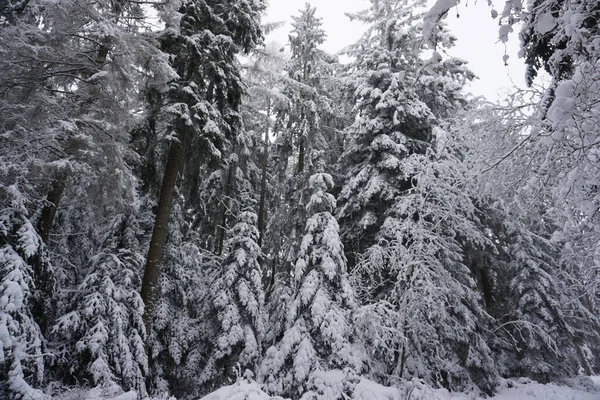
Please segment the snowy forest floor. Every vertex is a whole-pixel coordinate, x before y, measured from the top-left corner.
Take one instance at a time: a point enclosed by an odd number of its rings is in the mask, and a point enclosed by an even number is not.
[[[561,385],[555,383],[543,384],[525,378],[505,380],[499,392],[488,400],[600,400],[600,376],[595,376],[590,379],[586,378],[576,379]],[[385,387],[363,378],[356,388],[353,396],[353,400],[476,400],[482,398],[476,395],[467,393],[451,393],[444,389],[433,389],[421,384],[417,381],[404,387],[396,388]],[[272,397],[262,391],[257,384],[242,381],[232,385],[223,387],[200,400],[270,400],[281,399]],[[322,398],[327,400],[327,395]]]
[[[486,400],[600,400],[600,376],[574,378],[561,384],[555,383],[542,384],[526,378],[504,379],[497,394]],[[356,387],[353,394],[350,398],[354,400],[477,400],[486,398],[472,393],[451,393],[445,389],[433,389],[416,379],[398,387],[385,387],[367,379],[362,378]],[[259,384],[241,379],[237,382],[221,388],[198,400],[290,400],[279,397],[270,396],[261,389]],[[134,391],[118,394],[109,388],[97,388],[89,390],[77,389],[56,397],[52,396],[50,400],[137,400],[138,396]],[[323,376],[324,380],[329,380],[328,384],[331,388],[331,392],[323,394],[322,400],[340,398],[336,386],[337,376],[333,370]],[[145,400],[178,400],[174,397],[162,396]],[[120,389],[113,387],[116,391]]]

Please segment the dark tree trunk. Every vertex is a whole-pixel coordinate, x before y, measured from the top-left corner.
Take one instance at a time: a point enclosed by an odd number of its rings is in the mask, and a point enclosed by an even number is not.
[[[44,206],[43,206],[37,228],[38,228],[38,232],[43,242],[47,244],[49,236],[57,210],[65,188],[68,175],[68,171],[61,171],[56,176],[53,181],[51,188],[46,197]]]
[[[220,222],[217,228],[217,234],[216,251],[218,255],[222,254],[226,232],[227,216],[229,199],[231,198],[233,176],[234,174],[235,164],[232,162],[229,166],[226,180],[224,190],[223,199],[220,216]]]
[[[143,318],[146,330],[148,336],[151,329],[155,303],[156,288],[158,283],[162,258],[166,242],[168,231],[168,225],[171,212],[174,195],[174,191],[179,173],[182,166],[183,147],[181,143],[177,141],[171,142],[160,192],[152,235],[142,282],[141,297],[145,305]]]
[[[266,199],[268,159],[269,153],[269,136],[270,114],[270,98],[267,98],[267,109],[265,121],[265,133],[263,147],[264,147],[264,151],[262,163],[260,195],[258,217],[258,230],[259,232],[258,245],[261,249],[264,235],[266,216]]]
[[[299,175],[304,171],[305,159],[305,138],[303,135],[300,139],[299,146],[298,162],[297,169],[297,175]]]

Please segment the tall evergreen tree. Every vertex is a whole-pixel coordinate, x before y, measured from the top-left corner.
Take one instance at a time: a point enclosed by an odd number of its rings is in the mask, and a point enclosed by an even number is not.
[[[418,162],[424,155],[432,140],[431,125],[435,117],[427,106],[419,97],[415,89],[419,76],[419,68],[423,63],[420,58],[419,40],[411,26],[412,17],[407,4],[385,1],[373,2],[368,10],[353,17],[370,25],[361,41],[354,46],[350,53],[356,57],[355,65],[350,76],[354,83],[355,108],[358,114],[356,121],[348,130],[352,141],[342,158],[341,168],[346,171],[345,180],[339,199],[338,217],[342,226],[342,235],[352,268],[356,262],[357,256],[376,243],[379,230],[385,219],[385,215],[402,194],[412,187],[411,180]]]
[[[213,350],[201,377],[202,381],[216,387],[234,377],[237,367],[241,373],[254,375],[261,355],[261,343],[264,330],[264,293],[262,287],[262,272],[259,264],[260,252],[258,245],[257,217],[252,208],[245,208],[238,216],[226,245],[228,254],[222,264],[222,273],[211,287],[211,297],[218,321],[218,329],[214,340]]]
[[[217,328],[212,318],[206,317],[211,314],[210,301],[210,286],[219,276],[219,258],[201,247],[199,235],[195,232],[187,229],[187,222],[180,204],[175,204],[169,226],[169,235],[164,257],[164,267],[161,272],[152,332],[149,336],[150,344],[148,354],[150,360],[149,383],[149,391],[158,395],[168,393],[178,397],[188,396],[199,391],[199,377],[208,359],[212,340],[216,335]]]
[[[319,123],[321,115],[325,114],[328,106],[325,94],[320,91],[320,81],[325,75],[325,53],[318,48],[325,40],[321,19],[316,16],[316,9],[307,4],[298,17],[293,17],[292,30],[289,36],[290,58],[285,67],[287,76],[283,83],[283,93],[288,99],[287,107],[280,110],[277,116],[278,132],[274,145],[275,156],[277,160],[275,175],[285,181],[278,194],[283,204],[273,213],[268,229],[272,233],[270,247],[279,250],[275,261],[284,274],[288,272],[295,261],[297,247],[306,217],[304,210],[308,195],[306,184],[310,175],[316,171],[314,163],[326,146]],[[280,224],[286,219],[288,223]]]
[[[138,240],[139,226],[133,215],[119,215],[115,220],[113,227],[108,232],[100,252],[89,259],[89,267],[80,267],[79,272],[83,278],[69,304],[58,319],[54,328],[55,340],[65,344],[59,347],[57,363],[63,373],[66,383],[74,383],[73,379],[90,382],[96,385],[104,385],[117,384],[125,390],[135,390],[142,395],[146,395],[145,378],[149,368],[144,345],[145,332],[142,320],[143,304],[138,292],[141,281],[143,258]]]
[[[364,305],[358,312],[359,331],[371,350],[369,360],[373,376],[386,383],[416,375],[435,385],[458,389],[475,384],[488,393],[495,387],[498,377],[491,353],[483,334],[489,323],[468,266],[463,261],[463,247],[468,243],[478,247],[488,242],[478,223],[475,206],[469,192],[465,191],[464,170],[446,131],[438,127],[446,117],[466,103],[460,91],[465,80],[474,77],[459,59],[443,61],[436,51],[430,60],[422,60],[423,43],[421,27],[410,10],[414,4],[375,0],[368,10],[353,16],[369,24],[367,33],[349,52],[357,58],[349,77],[355,81],[357,120],[348,130],[352,138],[340,166],[348,172],[340,194],[338,213],[342,227],[342,234]],[[439,32],[440,41],[451,46],[452,40],[446,32]],[[374,342],[371,338],[380,336],[382,340]]]
[[[318,173],[309,178],[313,193],[307,206],[307,211],[313,215],[306,222],[306,233],[303,238],[294,272],[294,284],[293,293],[286,321],[286,330],[278,343],[269,349],[261,367],[261,375],[269,390],[287,396],[305,396],[302,398],[314,398],[321,389],[318,375],[319,371],[348,368],[355,373],[361,372],[363,359],[360,347],[352,341],[351,313],[356,306],[353,290],[348,279],[346,268],[346,261],[339,235],[339,226],[331,213],[335,207],[335,198],[326,191],[334,186],[331,176],[324,173]],[[348,395],[352,388],[352,379],[348,383]]]
[[[53,272],[49,262],[44,244],[27,215],[27,210],[24,203],[25,199],[18,184],[8,185],[0,184],[0,254],[0,371],[3,377],[0,387],[0,396],[9,399],[19,399],[23,398],[42,399],[44,394],[38,389],[44,384],[47,343],[44,336],[46,326],[41,324],[51,317],[52,311],[48,303],[54,291],[54,283]]]
[[[253,48],[261,38],[259,14],[265,8],[261,1],[238,0],[234,3],[219,1],[191,1],[182,2],[179,11],[181,18],[179,26],[168,26],[160,39],[162,51],[170,55],[173,68],[180,77],[169,84],[167,111],[173,116],[168,125],[170,143],[157,208],[156,216],[141,291],[145,306],[144,317],[146,328],[150,330],[154,307],[154,300],[160,273],[160,268],[168,231],[168,225],[177,179],[182,168],[193,168],[192,164],[186,162],[186,149],[188,155],[192,152],[203,157],[221,157],[224,150],[224,144],[237,134],[240,123],[239,109],[243,88],[235,58],[238,52],[246,52]]]

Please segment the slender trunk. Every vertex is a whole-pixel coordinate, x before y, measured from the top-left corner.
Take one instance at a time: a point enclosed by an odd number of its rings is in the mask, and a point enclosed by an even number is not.
[[[179,173],[182,166],[183,147],[181,143],[177,141],[173,141],[170,146],[168,157],[162,182],[155,220],[142,283],[141,293],[141,297],[145,305],[143,318],[147,334],[149,336],[151,328],[154,310],[156,289],[159,277],[162,258],[168,232],[168,223],[171,212],[174,195],[174,191]]]
[[[231,197],[233,176],[235,165],[233,162],[231,162],[228,169],[227,179],[225,183],[223,199],[223,202],[221,210],[221,219],[220,223],[217,227],[217,236],[216,251],[218,255],[222,254],[223,249],[226,230],[228,203]]]
[[[266,202],[266,188],[267,176],[268,154],[268,143],[269,142],[265,141],[265,148],[264,152],[262,169],[261,174],[261,187],[259,204],[258,217],[258,228],[259,234],[258,241],[258,245],[261,249],[264,235],[266,216],[265,204]]]
[[[298,160],[297,171],[297,175],[299,175],[304,171],[305,157],[305,138],[303,135],[300,139],[299,148]]]
[[[259,234],[258,241],[258,245],[261,249],[264,235],[266,217],[265,212],[266,214],[266,189],[269,148],[269,137],[270,115],[270,99],[268,96],[267,101],[267,110],[265,124],[265,131],[263,147],[264,147],[264,151],[262,163],[260,196],[258,216],[258,228]]]
[[[58,207],[58,206],[63,194],[68,176],[68,172],[63,170],[58,173],[54,179],[51,187],[46,197],[45,204],[42,209],[38,224],[38,232],[43,242],[47,244],[49,236]]]

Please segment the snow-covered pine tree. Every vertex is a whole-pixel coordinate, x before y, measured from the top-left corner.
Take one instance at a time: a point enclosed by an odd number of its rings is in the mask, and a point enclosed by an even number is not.
[[[69,298],[70,303],[64,308],[53,329],[55,341],[60,343],[56,353],[58,360],[53,363],[66,383],[87,382],[93,385],[111,385],[116,384],[124,390],[135,390],[142,396],[146,395],[145,380],[148,369],[148,363],[144,346],[145,332],[142,320],[143,306],[138,290],[140,286],[143,261],[139,239],[140,229],[133,210],[127,214],[118,215],[114,218],[112,227],[108,231],[100,251],[89,258],[89,266],[79,266],[78,273],[83,277],[73,296]]]
[[[319,48],[326,39],[321,20],[316,15],[316,9],[308,4],[293,18],[292,30],[289,36],[290,58],[285,67],[287,76],[282,79],[282,91],[287,99],[285,106],[276,108],[276,117],[273,132],[277,135],[273,144],[272,173],[281,183],[275,189],[273,200],[274,207],[270,212],[264,244],[268,265],[267,269],[269,284],[267,289],[268,301],[267,307],[270,311],[271,321],[266,338],[271,343],[281,336],[283,326],[282,322],[290,299],[291,273],[296,260],[304,223],[307,217],[305,207],[311,192],[307,186],[310,176],[328,161],[335,160],[336,153],[326,151],[329,147],[324,130],[320,123],[321,119],[332,114],[332,101],[327,92],[325,83],[332,78],[332,70],[337,61]]]
[[[164,257],[164,267],[161,272],[154,319],[148,354],[150,360],[149,391],[157,395],[168,393],[178,397],[184,397],[198,392],[200,383],[198,379],[209,355],[212,340],[216,335],[217,327],[210,315],[210,285],[219,274],[219,259],[209,251],[199,247],[200,237],[196,232],[189,230],[181,205],[175,204],[169,226],[169,235]]]
[[[258,362],[262,353],[261,345],[264,329],[264,295],[260,262],[263,258],[258,242],[257,217],[255,210],[257,196],[253,188],[258,184],[260,172],[253,160],[255,144],[253,132],[243,130],[237,137],[233,153],[229,157],[228,163],[230,192],[227,210],[233,227],[224,232],[228,239],[223,243],[223,257],[217,272],[217,279],[210,283],[209,300],[209,317],[217,328],[214,337],[207,338],[210,342],[209,356],[201,374],[198,378],[204,389],[212,389],[234,379],[237,374],[246,374],[247,370],[251,376],[255,376]]]
[[[465,80],[473,76],[460,60],[448,60],[445,65],[437,52],[428,60],[422,60],[423,40],[418,16],[411,13],[412,2],[373,1],[369,9],[353,17],[369,24],[367,33],[349,52],[357,57],[348,79],[354,80],[357,120],[348,130],[352,136],[339,168],[347,172],[339,199],[338,213],[346,246],[363,304],[357,314],[358,330],[371,350],[368,360],[374,378],[387,384],[417,375],[431,384],[459,390],[475,384],[488,393],[495,387],[498,377],[491,352],[483,334],[489,323],[469,267],[463,262],[463,247],[468,243],[481,248],[488,241],[478,223],[471,192],[466,189],[465,167],[457,156],[458,152],[445,130],[439,128],[442,119],[463,106],[465,100],[460,92]],[[439,32],[442,44],[451,45],[453,40],[444,32]]]
[[[211,298],[218,323],[218,329],[213,340],[212,352],[199,379],[209,387],[220,387],[223,383],[234,380],[237,374],[255,376],[262,352],[261,343],[264,330],[264,292],[262,286],[262,274],[260,264],[261,253],[258,243],[257,216],[253,208],[253,200],[250,193],[244,193],[241,200],[246,204],[237,216],[237,222],[228,234],[230,238],[226,242],[226,255],[221,265],[220,275],[215,282],[211,284]]]
[[[43,393],[40,388],[44,382],[46,342],[40,323],[48,322],[52,315],[52,310],[49,306],[54,290],[53,272],[48,259],[44,244],[27,215],[25,194],[19,184],[5,185],[7,176],[3,174],[0,183],[0,344],[0,374],[4,377],[0,383],[0,396],[9,400],[16,399],[43,399]],[[13,169],[9,166],[3,165],[5,173]]]
[[[491,321],[483,310],[481,298],[469,267],[465,264],[463,249],[468,246],[482,248],[489,242],[480,226],[472,193],[468,185],[465,166],[450,150],[453,146],[443,129],[434,128],[439,150],[428,150],[425,158],[414,167],[413,186],[389,209],[379,233],[381,239],[361,256],[354,273],[364,304],[357,313],[357,329],[369,350],[371,371],[377,380],[390,383],[400,378],[420,377],[430,384],[457,390],[462,390],[475,384],[485,392],[491,393],[497,384],[498,375],[492,353],[485,340],[485,332]]]
[[[307,205],[307,211],[312,215],[306,222],[306,233],[302,240],[293,276],[294,281],[293,296],[287,316],[286,329],[278,343],[268,350],[261,366],[260,377],[271,392],[296,398],[315,399],[327,389],[319,374],[335,369],[344,370],[347,375],[345,393],[338,393],[338,399],[352,392],[354,374],[362,371],[362,353],[352,339],[352,329],[351,314],[356,304],[346,269],[346,261],[339,235],[339,227],[332,213],[335,206],[335,198],[326,191],[334,186],[331,175],[319,172],[311,176],[309,183],[314,192]]]
[[[415,168],[432,142],[431,125],[435,116],[414,90],[419,77],[419,67],[424,63],[420,58],[419,38],[412,26],[413,19],[408,2],[373,1],[368,10],[352,17],[369,25],[362,39],[352,47],[350,53],[356,58],[348,79],[352,81],[356,104],[355,109],[358,115],[355,122],[347,129],[352,139],[340,163],[340,167],[345,173],[342,189],[338,198],[339,206],[337,213],[342,229],[342,235],[351,270],[356,263],[357,257],[377,242],[378,232],[385,219],[384,215],[402,194],[412,186],[411,181]]]
[[[287,75],[283,82],[283,93],[288,99],[287,107],[278,111],[276,124],[278,125],[277,136],[274,144],[277,162],[274,173],[286,181],[279,188],[278,196],[283,200],[280,207],[274,211],[267,230],[270,232],[269,247],[278,250],[278,255],[273,257],[279,261],[278,269],[284,273],[290,271],[295,260],[297,247],[306,217],[304,209],[308,195],[306,184],[310,175],[314,172],[313,163],[314,151],[323,150],[326,145],[322,137],[319,125],[320,114],[326,112],[326,107],[319,92],[319,83],[324,71],[324,52],[318,48],[325,40],[325,35],[320,18],[316,17],[316,9],[307,3],[304,9],[300,10],[300,15],[292,17],[292,30],[289,36],[290,58],[285,67]]]
[[[244,66],[244,73],[243,77],[248,87],[246,97],[243,103],[243,118],[246,129],[255,132],[255,136],[261,136],[260,144],[256,145],[258,160],[257,164],[260,168],[260,186],[257,187],[259,194],[258,214],[259,246],[263,247],[266,225],[268,214],[271,210],[270,204],[273,200],[273,194],[277,185],[271,180],[273,167],[270,162],[272,158],[271,136],[276,134],[271,117],[275,114],[276,110],[285,109],[289,99],[281,93],[285,60],[284,56],[279,51],[279,46],[274,42],[270,42],[263,48],[256,50],[250,59],[249,63]],[[264,271],[267,275],[271,271]]]
[[[239,110],[243,88],[236,60],[236,53],[250,51],[261,40],[262,34],[258,17],[265,7],[262,1],[237,0],[233,2],[218,0],[188,0],[181,3],[177,12],[173,10],[165,17],[169,20],[165,30],[160,36],[161,49],[169,58],[178,78],[170,82],[166,102],[166,111],[172,116],[166,123],[169,143],[165,168],[158,201],[155,221],[142,284],[142,296],[145,306],[144,319],[148,331],[151,327],[155,296],[158,286],[163,253],[167,238],[169,220],[177,181],[180,172],[190,169],[198,170],[197,162],[185,162],[199,158],[203,161],[210,159],[222,160],[225,144],[235,137],[240,127],[240,118]],[[182,16],[177,25],[175,15]],[[187,183],[201,184],[195,179]],[[194,193],[193,189],[181,192]]]
[[[255,329],[257,336],[255,354],[244,353],[243,349],[230,342],[235,339],[236,325],[228,325],[229,307],[222,296],[237,303],[239,310],[244,309],[244,300],[237,296],[238,282],[229,287],[224,277],[225,262],[235,263],[239,259],[229,254],[231,245],[242,246],[239,251],[243,252],[246,245],[256,253],[256,248],[248,243],[257,240],[253,231],[244,229],[233,237],[227,232],[229,240],[225,242],[224,255],[220,256],[214,254],[214,241],[207,242],[205,231],[195,229],[193,223],[186,221],[186,215],[177,203],[170,224],[170,231],[163,271],[161,275],[157,314],[154,323],[156,336],[152,341],[153,389],[155,393],[169,392],[179,396],[205,392],[221,385],[236,372],[235,363],[244,359],[248,363],[242,366],[255,369],[251,364],[257,362],[262,327],[257,326],[261,320],[248,321]],[[229,156],[229,166],[234,171],[231,178],[232,194],[235,198],[227,199],[231,207],[228,212],[237,215],[248,215],[239,211],[254,202],[252,186],[245,175],[256,176],[257,169],[252,160],[252,135],[242,131],[236,138],[236,151]],[[256,299],[263,297],[260,277],[253,281]],[[249,266],[260,269],[257,263],[248,259]],[[240,269],[238,278],[246,275],[246,270]],[[203,249],[201,243],[208,243],[211,249]],[[250,235],[247,241],[242,237],[246,234]],[[255,275],[249,272],[253,280]],[[230,290],[228,298],[226,288]],[[240,311],[240,315],[245,316],[244,312]],[[218,195],[211,200],[218,199]]]

